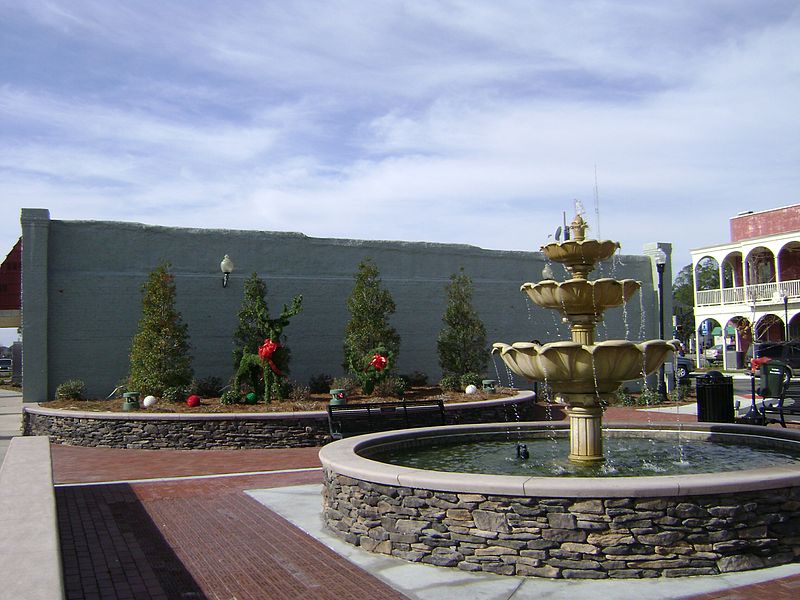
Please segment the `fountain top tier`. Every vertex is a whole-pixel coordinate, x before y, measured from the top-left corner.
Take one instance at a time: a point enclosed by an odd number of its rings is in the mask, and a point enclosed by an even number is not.
[[[568,228],[572,231],[571,239],[563,242],[554,242],[541,247],[542,252],[552,261],[562,263],[575,278],[585,280],[594,268],[596,263],[610,258],[621,247],[618,242],[607,240],[586,239],[585,234],[588,225],[580,214],[577,214]]]
[[[643,377],[657,370],[677,346],[674,341],[654,340],[638,343],[625,340],[612,340],[596,344],[594,338],[595,327],[606,309],[622,305],[641,287],[637,281],[605,278],[589,281],[588,276],[598,262],[611,258],[620,246],[616,241],[586,239],[587,224],[579,212],[570,225],[571,239],[548,244],[541,249],[550,260],[563,264],[573,277],[561,283],[550,279],[536,283],[526,283],[521,288],[536,305],[549,309],[560,310],[570,325],[572,341],[545,343],[517,342],[513,344],[495,343],[492,348],[512,371],[529,379],[542,381],[569,406],[571,446],[570,459],[579,462],[598,462],[603,460],[601,427],[602,423],[602,404],[625,381]]]

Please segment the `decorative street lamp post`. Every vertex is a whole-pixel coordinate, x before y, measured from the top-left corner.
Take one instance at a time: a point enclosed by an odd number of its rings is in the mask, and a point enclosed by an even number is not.
[[[228,282],[230,274],[234,271],[234,264],[230,257],[226,254],[220,264],[220,268],[223,274],[223,287],[227,287]]]
[[[663,280],[667,256],[663,249],[659,248],[654,256],[658,277],[659,322],[659,338],[663,340],[665,335],[664,330],[664,297]],[[661,401],[665,401],[667,396],[666,392],[665,371],[664,363],[659,367],[657,392]]]
[[[788,302],[789,298],[784,292],[781,295],[783,301],[784,307],[784,341],[789,341],[789,332],[788,309]]]

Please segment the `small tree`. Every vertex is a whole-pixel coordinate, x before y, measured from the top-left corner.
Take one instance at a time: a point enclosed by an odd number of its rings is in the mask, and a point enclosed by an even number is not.
[[[286,345],[283,330],[289,323],[289,319],[302,311],[302,295],[295,296],[290,305],[284,305],[280,316],[274,319],[270,318],[266,297],[266,283],[254,273],[245,281],[243,302],[239,314],[239,323],[234,334],[234,367],[236,374],[236,387],[240,385],[243,379],[247,381],[257,395],[263,397],[266,401],[283,397],[283,382],[289,372],[290,350]]]
[[[437,345],[440,365],[445,376],[450,375],[461,377],[468,373],[481,373],[485,370],[489,355],[486,339],[486,331],[484,325],[472,305],[472,281],[461,269],[460,273],[451,275],[450,282],[446,287],[447,304],[443,318],[444,326],[438,337]]]
[[[354,276],[355,284],[346,304],[351,316],[345,330],[344,351],[344,368],[358,380],[364,393],[369,394],[373,391],[375,384],[385,378],[394,370],[400,345],[400,337],[389,323],[389,317],[395,312],[396,307],[390,292],[382,287],[379,271],[370,257],[358,264],[358,269]],[[386,361],[376,358],[376,355],[383,357]]]
[[[193,376],[188,335],[188,328],[175,308],[176,289],[174,279],[169,270],[170,264],[165,262],[151,272],[142,287],[142,316],[131,345],[128,387],[147,395],[151,394],[161,396],[165,389],[169,388],[189,385]]]

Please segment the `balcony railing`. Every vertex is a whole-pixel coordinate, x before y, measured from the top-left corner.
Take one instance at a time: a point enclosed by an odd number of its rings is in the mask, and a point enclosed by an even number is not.
[[[794,300],[800,297],[800,280],[792,280],[790,281],[778,282],[750,285],[746,286],[713,290],[697,291],[697,306],[736,305],[749,305],[767,303],[782,304],[782,295]]]

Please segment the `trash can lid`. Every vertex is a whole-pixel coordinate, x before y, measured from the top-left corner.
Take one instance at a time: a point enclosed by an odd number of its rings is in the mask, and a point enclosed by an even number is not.
[[[707,372],[704,376],[704,378],[709,379],[724,379],[725,375],[721,372],[716,370],[712,370]]]

